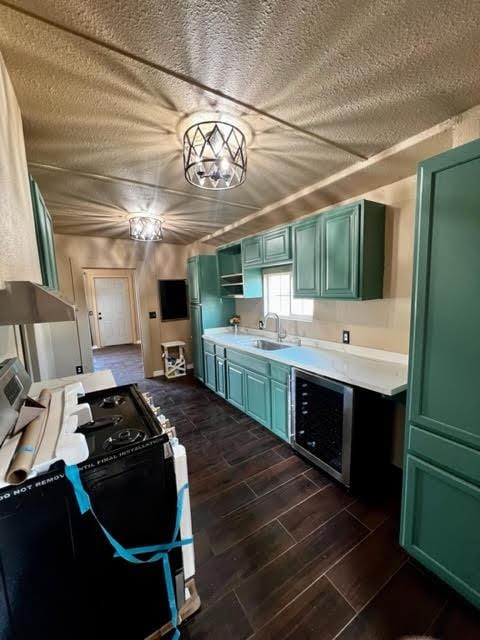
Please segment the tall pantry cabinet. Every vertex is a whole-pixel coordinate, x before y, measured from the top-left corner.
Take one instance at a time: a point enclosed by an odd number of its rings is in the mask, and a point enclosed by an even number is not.
[[[192,337],[192,357],[194,369],[194,374],[199,380],[204,381],[204,358],[202,336],[205,329],[228,326],[229,320],[235,311],[234,301],[230,299],[222,299],[219,289],[219,281],[216,255],[197,255],[189,258],[187,262],[187,271]]]
[[[401,534],[401,542],[409,553],[476,605],[480,606],[480,209],[480,139],[425,161],[419,165],[409,382]]]

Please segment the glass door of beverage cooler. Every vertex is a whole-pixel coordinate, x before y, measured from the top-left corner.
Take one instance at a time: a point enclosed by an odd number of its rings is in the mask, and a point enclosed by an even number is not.
[[[293,446],[318,466],[348,487],[350,480],[353,404],[353,388],[328,379],[298,370],[294,370],[293,383],[293,397],[294,401],[293,412]]]

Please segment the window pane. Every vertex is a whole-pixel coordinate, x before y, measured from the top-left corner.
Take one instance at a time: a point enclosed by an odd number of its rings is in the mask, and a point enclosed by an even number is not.
[[[265,313],[272,312],[287,318],[291,316],[295,316],[309,318],[313,317],[313,300],[309,299],[294,299],[292,296],[292,276],[291,272],[264,273],[264,309]]]

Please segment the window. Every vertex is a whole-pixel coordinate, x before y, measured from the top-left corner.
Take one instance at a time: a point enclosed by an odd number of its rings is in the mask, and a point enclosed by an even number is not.
[[[292,274],[288,271],[273,271],[268,272],[264,272],[264,310],[265,314],[269,312],[277,313],[280,317],[310,321],[313,316],[313,299],[297,299],[293,298]]]

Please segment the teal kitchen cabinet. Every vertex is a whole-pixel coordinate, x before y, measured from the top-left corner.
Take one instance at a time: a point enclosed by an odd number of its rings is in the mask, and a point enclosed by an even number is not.
[[[357,298],[359,281],[358,273],[359,263],[359,209],[358,205],[326,213],[321,218],[321,276],[322,284],[321,293],[322,297],[339,298]]]
[[[217,394],[226,399],[226,362],[224,358],[216,356],[216,390]]]
[[[239,242],[235,242],[217,249],[217,256],[220,288],[222,297],[227,298],[258,298],[263,296],[263,282],[261,268],[244,268],[242,248],[243,243]]]
[[[293,226],[292,232],[293,236],[293,285],[294,297],[301,298],[312,298],[319,297],[321,292],[320,273],[320,224],[318,218],[309,218]]]
[[[192,335],[192,357],[194,374],[200,381],[204,381],[204,365],[202,337],[202,308],[198,305],[191,305],[190,310],[190,316]]]
[[[229,319],[234,314],[235,308],[233,300],[225,300],[221,297],[218,285],[217,257],[213,255],[200,255],[189,258],[187,262],[187,273],[189,286],[190,314],[192,337],[192,357],[194,368],[194,374],[200,381],[204,381],[205,368],[204,351],[202,336],[207,329],[227,326]]]
[[[53,225],[51,217],[45,204],[44,200],[36,182],[30,176],[30,188],[36,235],[42,279],[42,284],[52,289],[58,290],[59,284],[55,252]]]
[[[404,482],[402,544],[414,557],[456,589],[465,597],[480,606],[480,546],[479,542],[480,522],[480,491],[479,487],[407,453],[404,470]]]
[[[245,370],[241,367],[227,360],[226,367],[227,398],[233,405],[242,410],[244,410],[245,401],[244,380]]]
[[[213,299],[218,299],[220,294],[218,284],[218,279],[217,260],[215,255],[197,255],[189,258],[187,262],[187,272],[189,291],[189,300],[190,304],[202,304],[207,303]]]
[[[401,542],[410,554],[476,605],[480,607],[480,546],[477,539],[480,526],[480,395],[478,391],[480,352],[478,329],[480,325],[480,296],[476,295],[480,270],[480,139],[425,161],[419,165],[417,181],[418,189],[412,306],[404,477],[402,504]]]
[[[274,433],[285,441],[289,442],[289,407],[288,405],[289,401],[288,386],[272,379],[271,382],[271,429]]]
[[[244,239],[241,244],[242,256],[242,263],[244,267],[258,266],[263,263],[263,247],[262,236],[258,235]]]
[[[217,389],[216,380],[216,369],[215,354],[205,351],[205,358],[204,381],[205,385],[214,391],[218,390]]]
[[[270,425],[270,382],[267,377],[245,370],[244,375],[244,380],[245,398],[244,409],[247,414],[263,425],[269,427]]]
[[[242,264],[245,269],[261,266],[273,266],[287,263],[291,261],[291,228],[288,226],[275,229],[266,233],[246,238],[241,242],[242,256]]]
[[[188,259],[187,264],[187,276],[188,288],[189,300],[190,304],[199,304],[200,302],[199,267],[199,256]]]
[[[368,201],[361,202],[333,209],[320,216],[321,247],[320,252],[321,268],[321,297],[337,299],[375,299],[383,296],[385,214],[384,205]]]
[[[276,229],[262,235],[263,246],[263,264],[267,266],[273,266],[279,264],[284,264],[291,261],[291,227],[285,227]]]

